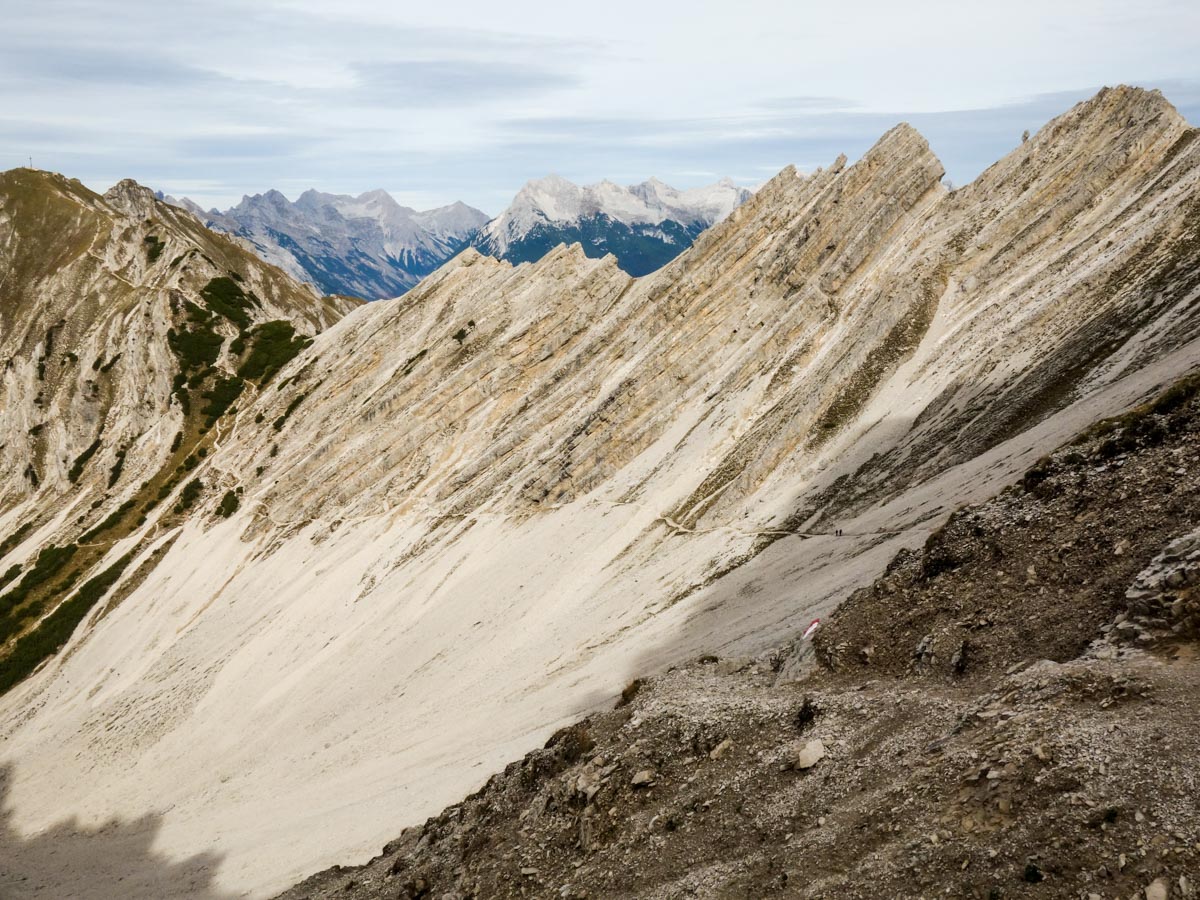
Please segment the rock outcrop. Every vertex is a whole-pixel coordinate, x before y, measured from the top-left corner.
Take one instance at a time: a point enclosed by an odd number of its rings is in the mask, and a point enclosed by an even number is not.
[[[85,820],[168,808],[157,846],[180,857],[203,845],[224,856],[219,883],[260,895],[328,863],[368,857],[399,826],[441,809],[565,722],[607,700],[633,677],[709,651],[739,657],[777,644],[871,581],[900,549],[920,547],[957,507],[989,497],[1073,433],[1136,404],[1200,362],[1199,141],[1157,92],[1110,89],[1052,122],[965,188],[947,192],[938,160],[915,130],[899,125],[853,166],[843,160],[805,177],[789,167],[663,270],[638,280],[572,246],[518,267],[467,250],[398,300],[362,307],[322,332],[286,366],[242,396],[187,477],[199,483],[184,510],[151,508],[125,570],[61,655],[0,700],[1,759],[14,764],[10,795],[15,826],[34,831],[76,813]],[[36,368],[38,333],[13,360],[28,373]],[[26,541],[0,561],[0,570],[34,548]],[[190,481],[180,478],[170,497],[178,506]]]

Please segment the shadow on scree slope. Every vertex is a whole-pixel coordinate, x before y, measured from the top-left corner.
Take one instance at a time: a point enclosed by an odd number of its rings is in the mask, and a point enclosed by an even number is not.
[[[901,548],[915,549],[958,508],[984,500],[1012,483],[1040,457],[1057,449],[1093,422],[1151,398],[1194,370],[1200,355],[1200,296],[1193,262],[1187,273],[1164,286],[1159,279],[1134,294],[1122,308],[1095,317],[1005,389],[953,382],[914,419],[903,417],[891,423],[900,437],[882,452],[864,456],[851,447],[833,469],[840,477],[792,497],[793,515],[777,527],[785,534],[762,538],[752,551],[689,592],[703,595],[669,640],[640,655],[627,675],[631,680],[702,654],[741,655],[790,644],[814,617],[825,617],[856,589],[872,582]],[[1135,363],[1120,378],[1103,379],[1102,371],[1130,345],[1147,323],[1182,301],[1188,309],[1134,357]],[[909,500],[865,526],[855,519],[907,496]],[[1050,420],[1074,408],[1075,427],[1055,428]],[[910,492],[934,487],[916,506]],[[956,399],[974,416],[953,413]],[[687,540],[685,535],[672,535],[664,540]]]
[[[151,813],[131,821],[112,820],[95,828],[83,827],[74,819],[66,820],[41,833],[24,838],[14,827],[8,797],[12,766],[0,766],[0,900],[24,900],[28,898],[91,900],[115,900],[130,896],[187,897],[191,900],[234,900],[234,895],[219,890],[212,884],[222,857],[205,852],[180,861],[169,860],[152,849],[162,825],[162,817]]]

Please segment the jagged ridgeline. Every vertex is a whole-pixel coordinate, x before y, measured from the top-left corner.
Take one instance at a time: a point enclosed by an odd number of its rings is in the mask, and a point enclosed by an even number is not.
[[[0,521],[6,566],[0,580],[0,690],[7,690],[59,647],[123,573],[147,540],[147,519],[161,506],[182,517],[200,494],[200,481],[188,475],[235,419],[239,399],[257,392],[322,329],[336,321],[347,308],[345,301],[317,297],[231,242],[206,230],[190,214],[155,201],[149,191],[127,181],[100,197],[72,179],[20,168],[0,175],[0,354],[4,367],[0,412]],[[159,516],[155,528],[169,527],[171,514]]]
[[[399,830],[475,790],[487,775],[641,675],[705,653],[747,654],[780,644],[874,578],[901,548],[919,546],[961,505],[987,498],[1089,424],[1137,405],[1200,364],[1200,141],[1161,94],[1125,88],[1107,90],[1054,120],[967,186],[950,192],[929,144],[909,126],[893,128],[861,159],[802,174],[788,167],[662,270],[639,279],[573,245],[517,267],[467,249],[402,297],[356,309],[306,347],[298,346],[338,313],[185,219],[152,206],[133,211],[50,179],[62,222],[36,257],[35,291],[6,298],[5,535],[17,534],[0,563],[23,608],[48,600],[105,595],[56,657],[0,698],[0,737],[12,767],[13,827],[41,831],[85,808],[96,816],[167,809],[156,847],[180,859],[203,847],[222,855],[221,884],[260,895],[328,864],[366,859]],[[68,897],[78,872],[37,872]],[[0,247],[23,268],[20,244],[5,236]],[[16,216],[5,204],[2,228],[45,213]]]

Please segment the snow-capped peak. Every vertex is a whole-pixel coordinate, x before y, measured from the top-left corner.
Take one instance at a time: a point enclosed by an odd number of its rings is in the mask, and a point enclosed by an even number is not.
[[[431,233],[439,236],[460,238],[468,235],[485,225],[489,219],[486,214],[460,201],[456,201],[450,205],[413,214],[413,219]]]
[[[512,242],[520,240],[539,224],[569,225],[599,214],[627,225],[656,225],[670,219],[686,226],[699,225],[706,227],[722,219],[752,194],[728,178],[709,186],[680,191],[653,177],[638,185],[622,186],[606,179],[595,184],[581,187],[560,176],[552,175],[526,182],[504,213],[487,224],[484,232],[495,251],[502,254]]]

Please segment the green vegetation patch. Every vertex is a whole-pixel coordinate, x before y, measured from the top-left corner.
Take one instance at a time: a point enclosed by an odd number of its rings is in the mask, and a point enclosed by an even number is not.
[[[112,513],[103,520],[79,537],[79,543],[90,543],[99,535],[117,525],[129,510],[136,506],[136,499],[131,499],[126,501]]]
[[[193,506],[203,491],[203,482],[198,479],[194,479],[185,485],[176,504],[173,509],[174,513],[179,514],[184,512]]]
[[[183,413],[185,417],[189,415],[191,411],[190,396],[188,392],[188,378],[184,373],[180,372],[175,375],[173,379],[171,396],[178,400]]]
[[[23,567],[18,563],[13,565],[0,576],[0,589],[4,588],[20,574]]]
[[[76,483],[81,476],[84,469],[92,457],[99,449],[101,445],[101,438],[97,437],[95,441],[78,456],[74,461],[68,475],[70,483]]]
[[[206,427],[210,427],[225,413],[241,394],[245,385],[244,379],[236,375],[232,376],[217,375],[212,388],[200,395],[209,402],[200,411],[202,415],[206,416]]]
[[[61,547],[49,545],[40,551],[33,566],[13,589],[0,598],[0,617],[5,617],[24,602],[34,590],[61,572],[74,556],[78,549],[76,543]]]
[[[288,321],[275,320],[257,325],[250,333],[251,350],[247,358],[238,369],[238,376],[265,384],[282,368],[313,342],[309,337],[296,334],[294,326]]]
[[[115,486],[119,480],[121,476],[127,452],[127,448],[123,448],[116,451],[115,460],[110,472],[108,483],[108,487],[111,488]]]
[[[193,374],[187,378],[187,386],[192,389],[196,388],[206,379],[217,371],[216,366],[209,366]]]
[[[283,414],[274,421],[273,426],[274,430],[280,431],[288,419],[295,410],[306,398],[307,393],[299,395],[291,401]]]
[[[253,294],[246,294],[236,281],[228,277],[213,278],[200,292],[211,311],[222,316],[242,329],[248,328],[250,324],[248,310],[259,304]]]
[[[155,235],[149,235],[144,238],[146,246],[148,263],[152,264],[158,260],[165,248],[165,243]]]
[[[168,342],[179,361],[183,372],[201,371],[213,365],[218,358],[223,341],[220,335],[207,326],[199,325],[194,328],[177,331],[173,329],[168,331]]]
[[[238,508],[240,504],[239,498],[233,490],[229,490],[224,494],[216,512],[223,518],[229,518]]]
[[[0,557],[5,555],[19,544],[32,528],[34,523],[31,521],[27,521],[20,526],[11,534],[0,543]]]
[[[41,358],[38,363],[38,379],[44,381],[48,362],[52,356],[54,347],[55,328],[59,326],[51,326],[47,331],[44,344],[44,351]]]
[[[0,694],[4,693],[22,680],[43,662],[64,646],[75,629],[88,613],[116,582],[130,562],[133,554],[129,553],[120,558],[117,562],[83,584],[71,598],[63,603],[34,630],[21,638],[8,657],[0,662]]]
[[[212,320],[213,316],[211,312],[196,304],[186,299],[184,301],[184,308],[189,320],[193,322],[202,323],[208,323]]]

